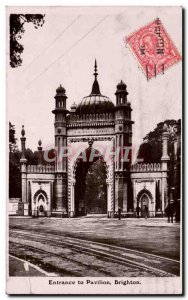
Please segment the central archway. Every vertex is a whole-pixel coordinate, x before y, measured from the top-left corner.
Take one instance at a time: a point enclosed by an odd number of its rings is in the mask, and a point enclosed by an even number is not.
[[[93,148],[89,147],[89,148],[79,155],[79,157],[76,162],[75,175],[75,216],[83,216],[89,214],[107,214],[107,167],[105,162],[103,158],[100,154],[100,152]]]

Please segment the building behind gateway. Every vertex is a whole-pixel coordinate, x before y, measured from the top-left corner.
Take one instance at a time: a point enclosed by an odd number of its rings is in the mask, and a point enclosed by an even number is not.
[[[168,152],[168,139],[169,135],[166,124],[164,125],[162,138],[163,142],[163,150],[160,164],[155,164],[131,163],[132,129],[133,122],[130,115],[132,111],[131,104],[128,100],[127,86],[121,81],[118,85],[115,93],[116,99],[116,105],[106,96],[101,93],[97,77],[97,65],[95,60],[94,76],[94,80],[91,92],[88,96],[84,97],[80,104],[72,104],[70,112],[67,109],[67,100],[66,91],[61,85],[56,89],[54,114],[55,148],[57,153],[54,165],[42,164],[42,151],[41,140],[38,147],[39,159],[38,165],[28,165],[25,153],[26,140],[24,126],[21,133],[22,156],[20,161],[21,165],[22,195],[22,214],[36,216],[74,217],[88,214],[87,203],[87,199],[85,199],[85,181],[88,170],[92,164],[100,160],[104,164],[106,171],[106,183],[107,189],[106,198],[106,209],[102,211],[109,217],[114,217],[120,207],[123,216],[134,217],[139,206],[142,215],[145,206],[148,206],[149,217],[162,216],[168,203],[168,163],[169,159]],[[116,153],[114,155],[109,155],[107,160],[102,149]],[[70,150],[66,155],[59,155],[66,148]],[[95,213],[100,211],[95,207],[93,211]],[[72,154],[77,153],[79,148],[79,152],[77,157]],[[129,155],[125,155],[127,150]],[[128,157],[123,160],[122,157]]]

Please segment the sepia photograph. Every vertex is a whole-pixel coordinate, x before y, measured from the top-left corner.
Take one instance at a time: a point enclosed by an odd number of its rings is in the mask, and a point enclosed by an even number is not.
[[[6,10],[7,62],[6,68],[7,108],[7,164],[8,168],[7,201],[7,260],[6,289],[8,294],[121,295],[175,295],[181,295],[183,282],[182,263],[182,89],[182,28],[183,9],[179,6],[8,6]]]

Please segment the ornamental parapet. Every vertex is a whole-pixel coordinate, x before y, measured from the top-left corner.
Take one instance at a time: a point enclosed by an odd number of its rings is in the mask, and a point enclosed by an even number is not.
[[[82,115],[71,113],[68,117],[67,119],[68,123],[77,122],[82,122],[101,121],[114,121],[114,114],[112,113],[108,113],[86,114],[82,114]]]
[[[150,163],[144,164],[146,163],[138,163],[131,166],[131,172],[159,172],[163,169],[162,168],[160,163]]]
[[[49,173],[54,173],[55,171],[55,167],[50,165],[28,165],[27,168],[27,173],[38,173],[42,174]]]

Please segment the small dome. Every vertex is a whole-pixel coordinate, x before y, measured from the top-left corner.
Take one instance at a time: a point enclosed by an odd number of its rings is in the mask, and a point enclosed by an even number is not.
[[[71,106],[71,112],[76,112],[77,104],[74,102]]]
[[[125,83],[121,80],[121,82],[117,85],[117,89],[120,90],[126,90],[126,86],[127,87]]]
[[[63,88],[61,84],[60,85],[56,90],[57,95],[56,93],[56,95],[61,96],[61,95],[65,95],[66,90]]]
[[[41,146],[42,144],[41,138],[38,142],[38,145]]]
[[[71,105],[71,109],[76,109],[77,108],[77,104],[75,102]]]
[[[77,110],[77,113],[85,114],[90,113],[95,113],[112,112],[114,109],[114,105],[110,99],[109,97],[101,95],[102,94],[94,95],[90,94],[89,96],[84,97],[80,104],[78,106],[76,112]]]

